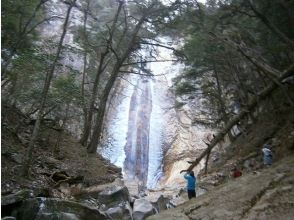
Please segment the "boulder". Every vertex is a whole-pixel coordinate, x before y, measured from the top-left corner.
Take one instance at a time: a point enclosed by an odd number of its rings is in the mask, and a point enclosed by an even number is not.
[[[122,203],[115,207],[109,208],[106,212],[106,214],[114,220],[132,220],[132,210],[130,205],[127,201],[126,203]]]
[[[79,219],[75,214],[69,213],[61,213],[60,218],[60,220],[79,220]]]
[[[155,214],[155,211],[152,205],[148,200],[142,198],[140,199],[136,199],[134,203],[133,214],[133,219],[136,220],[143,220],[147,218],[147,217],[152,215]]]
[[[11,194],[6,196],[2,196],[1,199],[1,205],[2,207],[15,204],[16,203],[20,202],[31,197],[32,195],[32,191],[26,190],[22,190],[15,193],[16,194]]]
[[[157,211],[158,212],[160,212],[166,209],[167,209],[167,204],[169,203],[170,199],[165,197],[162,195],[159,196],[161,197],[158,197],[157,201],[153,202],[152,203],[152,204],[155,208]]]
[[[62,213],[42,213],[38,214],[35,220],[56,220],[54,219],[63,220],[77,220],[81,219],[76,215],[71,213],[66,213],[60,212]]]
[[[17,192],[16,193],[5,196],[2,196],[1,198],[2,216],[9,216],[14,214],[16,209],[18,209],[21,205],[22,207],[23,202],[31,198],[38,196],[48,196],[49,192],[48,193],[49,189],[45,188],[37,188],[33,190],[28,190],[24,189]],[[33,204],[31,208],[34,209],[35,207]],[[37,204],[36,207],[37,209]]]
[[[121,203],[130,201],[130,198],[128,189],[123,183],[120,179],[116,179],[113,183],[108,184],[98,185],[86,188],[81,188],[72,192],[72,195],[79,199],[83,199],[86,200],[91,198],[96,199],[100,202],[98,203],[104,204],[108,207],[112,207],[116,206]]]
[[[114,206],[122,202],[128,202],[130,201],[129,194],[128,190],[126,186],[114,186],[107,188],[101,192],[100,192],[98,196],[98,200],[109,207]]]
[[[108,218],[97,209],[91,208],[76,202],[69,201],[53,198],[46,198],[40,197],[26,200],[14,211],[13,215],[19,220],[56,220],[54,219],[61,220],[104,220]]]

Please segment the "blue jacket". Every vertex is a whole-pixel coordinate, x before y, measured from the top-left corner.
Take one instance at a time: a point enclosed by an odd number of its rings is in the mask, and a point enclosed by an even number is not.
[[[196,179],[196,177],[192,177],[191,175],[187,174],[186,175],[185,173],[184,178],[187,179],[187,190],[195,190],[197,182]]]

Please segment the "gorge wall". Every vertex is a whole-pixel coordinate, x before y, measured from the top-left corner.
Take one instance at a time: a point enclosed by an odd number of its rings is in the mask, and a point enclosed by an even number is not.
[[[198,125],[193,124],[194,114],[195,108],[201,107],[201,102],[196,99],[191,101],[192,105],[186,105],[179,109],[174,108],[176,99],[172,87],[172,78],[176,76],[180,71],[183,71],[183,65],[170,62],[162,63],[151,63],[149,67],[152,72],[155,76],[150,78],[134,75],[126,77],[118,83],[117,91],[110,105],[106,123],[106,130],[104,143],[99,150],[103,156],[107,158],[113,163],[123,169],[124,179],[131,185],[137,185],[149,188],[173,188],[178,189],[184,186],[185,182],[179,171],[186,169],[188,165],[187,161],[194,160],[206,146],[203,140],[209,140],[212,136],[212,130]],[[170,51],[162,49],[159,52],[164,59],[170,58]],[[202,162],[194,171],[197,173],[204,167]]]

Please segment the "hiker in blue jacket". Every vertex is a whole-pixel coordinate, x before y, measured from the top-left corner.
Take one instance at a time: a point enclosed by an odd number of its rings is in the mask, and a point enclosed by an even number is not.
[[[195,190],[197,182],[196,178],[193,171],[189,171],[191,172],[187,172],[184,176],[184,177],[187,181],[187,186],[188,198],[190,199],[194,197],[196,197],[196,192]]]

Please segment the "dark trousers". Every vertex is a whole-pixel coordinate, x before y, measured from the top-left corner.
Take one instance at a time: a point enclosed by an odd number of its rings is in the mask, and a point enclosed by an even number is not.
[[[190,199],[194,197],[196,197],[196,191],[194,190],[188,190],[188,198]]]

